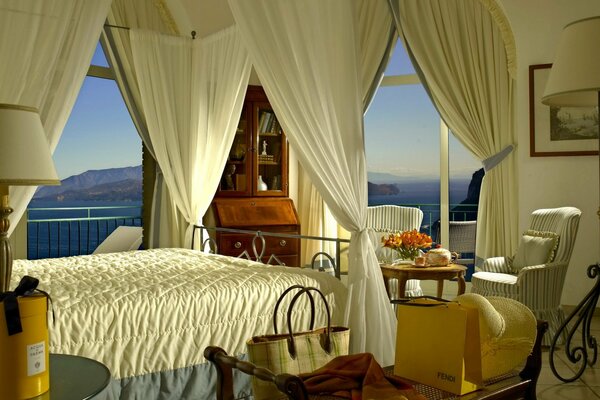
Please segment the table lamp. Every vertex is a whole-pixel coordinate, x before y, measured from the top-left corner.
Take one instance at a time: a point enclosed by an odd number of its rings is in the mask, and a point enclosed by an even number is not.
[[[600,16],[596,16],[569,23],[564,29],[561,35],[555,57],[541,103],[552,106],[579,107],[590,106],[599,106],[600,99]],[[594,287],[565,321],[555,336],[550,351],[550,365],[555,376],[566,382],[570,382],[580,377],[588,363],[588,347],[593,350],[595,360],[596,349],[595,340],[590,341],[590,322],[600,294],[600,287],[597,283]],[[582,347],[578,343],[575,350],[571,346],[572,333],[567,335],[568,340],[564,348],[569,360],[575,363],[579,360],[580,367],[573,377],[567,378],[559,374],[554,367],[554,351],[558,336],[568,329],[569,324],[577,314],[578,318],[574,325],[573,332],[583,322],[584,326],[582,330]],[[588,276],[592,278],[596,277],[600,278],[600,264],[588,267]],[[597,116],[595,121],[598,125],[600,141],[600,124]],[[597,214],[600,218],[600,207]]]
[[[600,15],[573,22],[567,25],[562,32],[555,57],[542,99],[542,103],[551,106],[575,107],[596,106],[600,105]],[[599,130],[600,139],[600,124],[598,124]],[[600,216],[600,207],[598,211]]]
[[[12,254],[8,234],[10,223],[8,217],[13,211],[8,202],[9,186],[14,185],[30,186],[37,185],[53,185],[60,184],[53,162],[47,139],[37,109],[25,106],[9,104],[0,104],[0,262],[0,292],[8,291],[12,272]]]

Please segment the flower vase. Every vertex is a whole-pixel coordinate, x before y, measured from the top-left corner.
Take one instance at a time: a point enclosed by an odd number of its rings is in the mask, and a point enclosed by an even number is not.
[[[410,265],[415,264],[415,258],[423,254],[421,250],[417,248],[397,248],[396,251],[399,258],[393,261],[393,265],[397,265],[408,264]]]
[[[257,186],[258,190],[260,191],[264,191],[268,190],[267,184],[263,181],[262,176],[263,175],[258,175]]]

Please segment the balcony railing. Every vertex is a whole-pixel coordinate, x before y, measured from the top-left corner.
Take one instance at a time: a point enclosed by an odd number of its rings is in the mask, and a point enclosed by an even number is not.
[[[50,208],[27,208],[27,229],[28,259],[49,258],[91,254],[102,241],[114,230],[120,225],[137,226],[142,226],[142,208],[139,204],[130,206],[76,207]]]
[[[116,227],[121,225],[142,226],[142,208],[139,204],[130,206],[74,207],[52,208],[28,208],[27,213],[28,259],[61,257],[87,254],[91,254],[95,249]],[[440,211],[440,204],[401,204],[405,206],[420,208],[424,214],[421,230],[435,238],[434,226],[439,219]],[[451,204],[450,221],[462,221],[476,219],[477,210],[477,204]]]
[[[406,207],[415,207],[420,209],[424,212],[424,216],[420,231],[428,234],[433,237],[436,237],[435,227],[440,218],[440,204],[427,204],[422,203],[418,204],[397,204]],[[450,210],[449,221],[461,221],[476,220],[477,216],[477,204],[464,204],[450,204]]]

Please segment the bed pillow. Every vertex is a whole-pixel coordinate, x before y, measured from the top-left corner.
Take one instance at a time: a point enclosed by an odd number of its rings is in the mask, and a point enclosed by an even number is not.
[[[553,261],[558,244],[558,234],[551,232],[528,230],[522,236],[519,242],[518,248],[512,262],[512,271],[517,272],[524,267],[545,264]]]

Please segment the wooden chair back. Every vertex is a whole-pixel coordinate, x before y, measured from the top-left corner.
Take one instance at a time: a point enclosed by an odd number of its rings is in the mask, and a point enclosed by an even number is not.
[[[260,368],[249,362],[243,361],[229,355],[221,348],[214,346],[208,346],[204,351],[204,357],[216,367],[217,371],[217,400],[234,400],[233,385],[233,369],[237,369],[256,378],[274,383],[281,392],[287,395],[288,399],[293,400],[308,400],[308,395],[302,379],[295,375],[287,374],[275,374],[269,370],[264,368]]]

